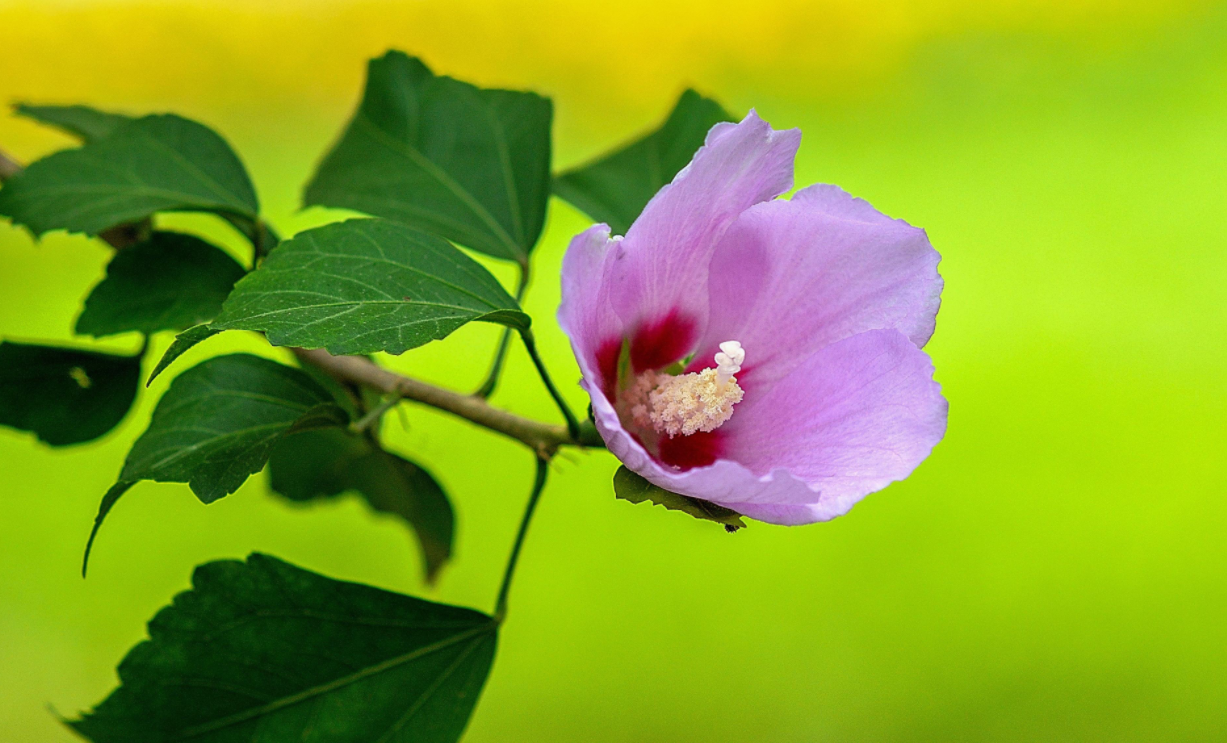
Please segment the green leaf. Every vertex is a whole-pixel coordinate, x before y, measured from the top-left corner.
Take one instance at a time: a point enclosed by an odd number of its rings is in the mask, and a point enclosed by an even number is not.
[[[280,241],[280,237],[267,223],[262,220],[253,221],[247,217],[224,213],[219,215],[229,223],[238,231],[252,244],[255,255],[253,265],[275,247]]]
[[[181,330],[213,319],[236,282],[245,274],[244,268],[222,250],[194,236],[171,232],[154,232],[149,240],[117,252],[107,268],[107,277],[92,290],[76,323],[76,333],[98,336],[134,331],[150,334],[164,330]]]
[[[146,382],[146,387],[181,355],[199,343],[221,332],[207,325],[202,324],[190,328],[178,334],[156,365]]]
[[[622,465],[615,473],[613,483],[616,497],[637,504],[647,501],[670,510],[680,511],[688,514],[695,518],[723,524],[726,531],[733,532],[746,526],[740,514],[727,508],[699,499],[671,492],[653,484]]]
[[[427,581],[433,582],[440,569],[450,556],[454,529],[454,516],[450,502],[438,482],[423,468],[403,458],[383,450],[369,440],[339,428],[300,433],[285,437],[273,449],[268,465],[271,489],[294,501],[303,502],[336,497],[351,490],[359,493],[374,510],[396,516],[414,530],[421,550]]]
[[[120,481],[112,486],[104,495],[101,502],[85,547],[82,563],[82,579],[87,576],[89,561],[93,546],[101,526],[118,500],[136,483]]]
[[[277,440],[291,433],[347,424],[350,418],[329,392],[303,371],[245,353],[210,358],[176,378],[155,408],[148,428],[132,446],[115,485],[104,496],[86,546],[83,573],[99,529],[115,503],[132,485],[141,480],[188,483],[197,498],[207,505],[237,490],[250,475],[262,470]]]
[[[375,219],[357,219],[305,231],[280,244],[257,270],[238,282],[211,328],[263,331],[272,344],[327,349],[334,354],[399,353],[445,337],[467,322],[478,320],[498,323],[517,329],[528,329],[530,320],[488,271],[444,239],[390,221]]]
[[[115,225],[140,220],[158,211],[211,211],[238,217],[255,224],[259,207],[251,181],[235,153],[218,134],[198,123],[170,114],[146,116],[118,126],[110,135],[75,149],[58,152],[34,163],[0,189],[0,213],[29,228],[36,235],[58,229],[95,235]]]
[[[328,392],[351,420],[356,421],[362,418],[365,411],[385,400],[383,394],[371,388],[346,381],[342,381],[315,365],[296,358],[297,368],[305,373]],[[374,361],[373,357],[365,356],[367,360]]]
[[[300,370],[246,353],[211,358],[178,376],[155,408],[148,428],[133,445],[118,479],[121,483],[148,480],[163,482],[186,482],[201,501],[208,504],[233,492],[252,474],[262,469],[274,444],[282,436],[293,431],[347,424],[348,417],[326,390]]]
[[[420,60],[392,50],[370,62],[363,100],[337,145],[324,159],[304,194],[304,204],[346,208],[401,221],[484,253],[524,264],[542,230],[549,193],[552,102],[533,93],[479,88],[448,77],[435,76]]]
[[[132,120],[129,116],[101,111],[82,105],[50,105],[40,106],[21,103],[15,106],[13,113],[57,128],[86,142],[98,140],[108,136],[121,125]]]
[[[244,562],[228,560],[202,564],[194,573],[192,590],[180,594],[149,623],[150,639],[135,646],[118,668],[121,685],[94,710],[67,724],[94,743],[119,743],[187,741],[206,743],[309,741],[313,743],[455,743],[463,733],[493,663],[498,625],[490,616],[473,610],[429,602],[363,585],[330,579],[265,555],[253,554]]]
[[[141,355],[129,356],[10,342],[0,342],[0,425],[34,432],[39,439],[52,446],[63,446],[93,440],[103,435],[120,423],[132,405],[139,387]]]
[[[703,143],[710,127],[733,118],[718,104],[690,89],[683,93],[666,121],[656,130],[592,162],[561,174],[554,179],[553,192],[598,221],[607,223],[615,234],[625,234],[651,198],[685,166]]]

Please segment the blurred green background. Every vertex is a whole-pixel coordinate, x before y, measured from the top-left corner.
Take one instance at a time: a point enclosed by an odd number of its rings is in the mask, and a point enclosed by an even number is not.
[[[119,2],[0,0],[0,101],[81,102],[134,113],[173,110],[219,128],[245,157],[273,223],[286,235],[336,216],[297,209],[299,189],[357,101],[366,59],[394,46],[422,56],[438,71],[489,86],[531,87],[555,98],[557,167],[581,161],[659,121],[682,88],[692,84],[740,114],[753,105],[773,125],[804,129],[796,183],[832,182],[929,231],[948,283],[931,352],[951,407],[948,437],[918,471],[832,523],[788,529],[757,524],[733,536],[675,513],[613,500],[609,482],[616,463],[604,452],[559,457],[522,561],[496,665],[467,741],[855,741],[1222,740],[1227,722],[1227,287],[1227,8],[1192,2],[905,0],[790,2],[478,2]],[[115,685],[114,666],[200,562],[262,550],[325,574],[489,609],[531,478],[532,458],[512,444],[416,407],[387,425],[394,447],[433,467],[458,507],[458,554],[435,591],[422,586],[416,550],[399,524],[372,515],[355,499],[304,511],[267,496],[261,475],[225,500],[205,508],[182,485],[139,484],[116,509],[100,537],[88,582],[78,576],[80,552],[97,504],[167,383],[161,379],[118,430],[94,445],[54,451],[6,428],[0,437],[0,741],[69,741],[46,705],[68,714],[97,702]],[[62,341],[110,252],[99,243],[55,233],[36,246],[24,232],[0,226],[0,336]],[[562,250],[586,219],[555,199],[528,304],[551,365],[576,407],[585,404],[565,339],[552,323]],[[497,330],[475,327],[389,362],[397,368],[467,390],[483,376]],[[551,421],[556,414],[517,350],[496,402]],[[70,141],[22,120],[0,117],[0,146],[29,161]],[[235,333],[194,350],[188,364],[227,348],[281,355]],[[203,230],[238,252],[240,239],[206,218],[177,217],[163,222]],[[119,337],[105,347],[131,349],[138,339]]]

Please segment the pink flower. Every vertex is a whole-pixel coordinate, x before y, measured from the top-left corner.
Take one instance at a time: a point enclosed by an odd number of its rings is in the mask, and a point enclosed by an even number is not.
[[[923,347],[933,332],[943,283],[936,269],[940,259],[922,230],[886,216],[835,186],[815,184],[787,200],[776,198],[791,188],[800,130],[775,131],[752,111],[741,123],[715,125],[689,165],[652,199],[623,240],[600,223],[573,238],[563,263],[560,324],[571,340],[591,400],[595,423],[610,451],[631,470],[664,489],[719,504],[756,519],[777,524],[809,524],[842,515],[863,497],[909,475],[944,435],[948,408]]]

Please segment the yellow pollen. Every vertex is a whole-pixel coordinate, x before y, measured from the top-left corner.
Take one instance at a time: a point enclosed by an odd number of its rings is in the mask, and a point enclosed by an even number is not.
[[[638,377],[633,387],[627,391],[633,420],[637,425],[671,436],[713,431],[731,418],[734,405],[742,400],[744,394],[734,377],[721,378],[717,370],[709,368],[697,373],[690,373],[674,376],[648,371]]]

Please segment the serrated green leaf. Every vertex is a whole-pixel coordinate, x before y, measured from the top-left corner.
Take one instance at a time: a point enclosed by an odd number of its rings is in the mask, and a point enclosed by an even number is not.
[[[170,114],[148,116],[122,124],[108,136],[75,149],[61,151],[35,162],[0,188],[0,213],[27,227],[36,235],[58,229],[95,235],[115,225],[141,220],[158,211],[211,211],[230,215],[254,223],[258,220],[258,204],[252,183],[235,153],[218,134],[198,123]]]
[[[119,126],[131,120],[129,116],[101,111],[82,105],[33,105],[22,103],[14,106],[14,113],[57,128],[86,142],[98,140],[110,135]]]
[[[106,278],[93,288],[76,323],[75,333],[98,336],[134,331],[150,334],[164,330],[180,330],[212,320],[220,311],[222,304],[235,284],[245,273],[244,268],[222,250],[194,236],[171,232],[154,232],[148,240],[117,252],[107,268]]]
[[[288,432],[348,424],[348,417],[328,392],[300,370],[248,354],[233,354],[210,359],[177,376],[156,407],[148,428],[132,446],[118,480],[124,482],[151,480],[162,482],[186,482],[201,501],[208,504],[235,491],[252,474],[262,469],[275,442]]]
[[[141,355],[130,356],[9,342],[0,342],[0,425],[33,432],[39,439],[52,446],[62,446],[89,441],[104,435],[120,423],[132,405],[140,383]]]
[[[178,334],[158,362],[146,381],[146,387],[168,367],[183,354],[199,343],[221,332],[205,324],[201,324],[190,328]]]
[[[470,321],[488,321],[527,330],[531,320],[486,269],[445,240],[385,219],[355,219],[302,232],[279,245],[256,271],[249,274],[237,284],[211,328],[263,331],[272,344],[326,349],[335,354],[398,353],[444,337]]]
[[[666,121],[656,130],[594,161],[558,175],[553,182],[554,193],[583,211],[595,220],[608,224],[614,234],[625,234],[651,198],[685,166],[703,143],[708,132],[715,124],[731,120],[731,116],[715,101],[705,98],[692,89],[683,93]]]
[[[699,519],[711,521],[723,524],[726,531],[732,532],[745,527],[740,514],[730,509],[703,500],[682,495],[668,491],[653,484],[624,466],[620,466],[614,476],[613,483],[616,497],[637,504],[647,501],[670,510],[680,511]]]
[[[363,100],[337,145],[327,154],[304,194],[304,204],[346,208],[404,222],[489,255],[525,263],[542,230],[549,194],[552,103],[534,93],[480,88],[448,77],[436,76],[418,59],[393,50],[370,62]]]
[[[67,724],[93,743],[285,741],[320,743],[455,743],[463,733],[493,663],[498,625],[489,615],[321,576],[265,555],[253,554],[244,562],[228,560],[201,565],[193,575],[193,590],[180,594],[149,623],[149,639],[136,646],[119,666],[120,686],[94,710]]]
[[[450,556],[454,529],[454,514],[446,494],[429,472],[404,458],[383,450],[368,439],[340,429],[329,429],[295,434],[284,438],[274,447],[268,465],[270,487],[292,501],[304,502],[335,497],[350,491],[357,491],[374,510],[398,516],[415,532],[421,550],[426,579],[431,583]]]

